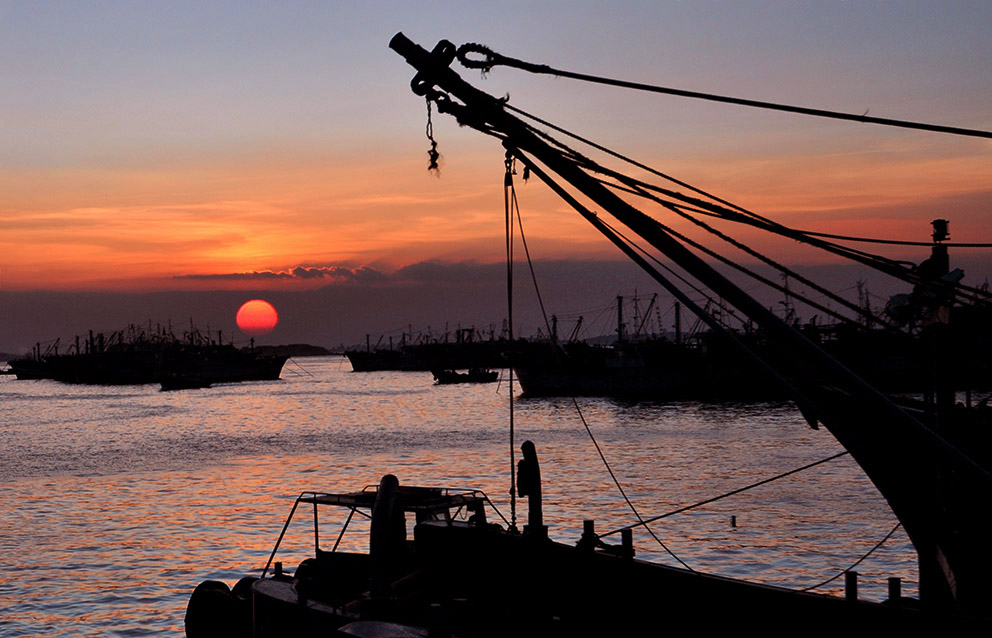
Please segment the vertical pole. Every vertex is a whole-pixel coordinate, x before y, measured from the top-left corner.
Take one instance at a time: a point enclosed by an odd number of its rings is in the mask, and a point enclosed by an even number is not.
[[[509,422],[509,442],[510,486],[511,530],[516,530],[516,514],[517,478],[514,465],[515,455],[515,434],[513,384],[514,371],[513,366],[514,337],[513,326],[513,272],[514,250],[512,193],[513,189],[513,158],[508,150],[505,155],[504,195],[507,292],[507,324],[510,342],[508,368]]]
[[[624,341],[623,307],[623,297],[619,295],[617,297],[617,333],[619,343]]]
[[[320,550],[319,541],[319,531],[318,512],[318,508],[316,500],[314,500],[313,505],[314,531],[314,538],[315,556],[317,556]]]
[[[845,600],[852,602],[856,602],[858,598],[858,572],[854,571],[845,571]]]
[[[587,519],[583,521],[583,532],[579,542],[579,547],[591,553],[595,548],[597,539],[595,531],[595,520]]]
[[[888,602],[894,606],[901,606],[901,579],[898,577],[890,577],[888,580]]]

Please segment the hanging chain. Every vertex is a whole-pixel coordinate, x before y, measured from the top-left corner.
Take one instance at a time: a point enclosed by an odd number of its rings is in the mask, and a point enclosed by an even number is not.
[[[431,147],[428,152],[429,160],[428,170],[435,173],[439,173],[439,162],[440,155],[437,149],[437,143],[433,135],[432,111],[431,100],[429,96],[426,98],[427,110],[426,136],[431,141]]]

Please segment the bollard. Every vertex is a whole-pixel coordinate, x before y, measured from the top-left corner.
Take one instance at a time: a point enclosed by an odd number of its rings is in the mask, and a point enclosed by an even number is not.
[[[854,571],[845,571],[845,599],[852,602],[856,602],[858,598],[858,572]]]
[[[634,551],[632,537],[632,529],[626,528],[621,530],[622,554],[625,559],[632,559],[634,556]]]
[[[583,532],[578,544],[578,547],[586,551],[592,552],[596,546],[598,541],[595,532],[595,525],[594,520],[583,520]]]
[[[897,577],[888,577],[888,602],[894,606],[901,606],[901,578]]]

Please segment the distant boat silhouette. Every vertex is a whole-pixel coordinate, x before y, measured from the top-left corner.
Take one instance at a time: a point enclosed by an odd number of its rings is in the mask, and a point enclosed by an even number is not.
[[[278,379],[289,355],[263,354],[253,347],[241,348],[221,342],[219,334],[216,342],[193,329],[181,338],[165,331],[149,333],[133,325],[127,329],[107,335],[91,331],[85,340],[76,339],[66,352],[58,353],[58,343],[44,352],[38,344],[30,356],[10,361],[9,365],[18,379],[48,379],[73,384],[128,385],[162,383],[172,384],[178,379],[185,379],[202,384]]]
[[[486,383],[498,381],[499,372],[478,368],[473,368],[464,373],[453,370],[433,370],[432,374],[437,384],[440,385],[466,383]]]

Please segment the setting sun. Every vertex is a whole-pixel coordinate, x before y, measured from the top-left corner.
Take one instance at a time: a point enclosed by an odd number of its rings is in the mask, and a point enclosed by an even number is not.
[[[254,299],[244,303],[239,309],[236,316],[236,323],[241,331],[253,337],[268,334],[275,328],[278,322],[278,314],[275,308],[269,302],[259,299]]]

